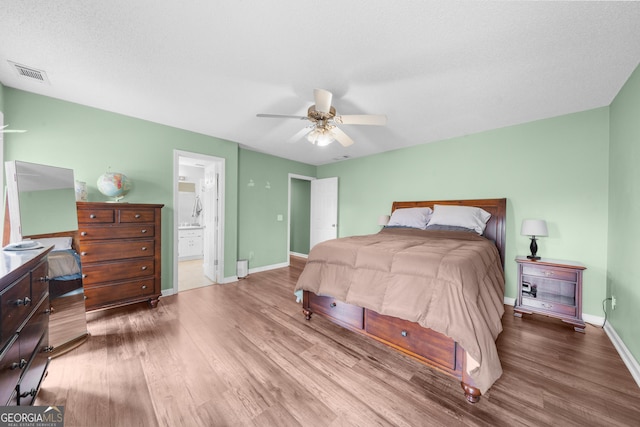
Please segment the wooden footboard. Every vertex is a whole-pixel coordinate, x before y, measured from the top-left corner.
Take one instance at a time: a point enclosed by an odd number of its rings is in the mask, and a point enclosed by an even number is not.
[[[303,312],[306,319],[310,320],[313,313],[322,315],[339,325],[353,331],[366,335],[395,349],[429,366],[460,380],[467,401],[474,404],[480,400],[481,393],[467,373],[465,368],[466,356],[464,349],[451,338],[430,329],[421,327],[419,324],[394,317],[382,315],[374,311],[351,305],[327,296],[320,296],[308,291],[303,291]]]

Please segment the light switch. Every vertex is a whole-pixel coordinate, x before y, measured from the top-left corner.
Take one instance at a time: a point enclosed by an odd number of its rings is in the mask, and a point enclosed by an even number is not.
[[[277,217],[277,221],[283,221],[283,216],[282,214],[278,214]]]

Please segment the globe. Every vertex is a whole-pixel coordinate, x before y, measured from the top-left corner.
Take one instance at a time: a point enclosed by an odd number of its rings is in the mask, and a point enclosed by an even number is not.
[[[127,194],[131,187],[131,182],[127,176],[121,173],[115,172],[106,172],[99,177],[97,181],[97,188],[105,196],[114,198],[116,202],[119,201]]]

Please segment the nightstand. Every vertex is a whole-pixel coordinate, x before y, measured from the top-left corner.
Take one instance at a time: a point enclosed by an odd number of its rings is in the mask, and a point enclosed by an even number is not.
[[[519,256],[515,258],[518,265],[518,292],[514,315],[521,318],[523,314],[537,313],[558,318],[574,326],[575,331],[585,333],[585,324],[582,318],[582,272],[587,268],[578,262],[553,260],[543,258],[535,261],[523,256]]]

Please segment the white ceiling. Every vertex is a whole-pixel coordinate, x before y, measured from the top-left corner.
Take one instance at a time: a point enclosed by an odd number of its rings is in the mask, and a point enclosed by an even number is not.
[[[342,156],[358,157],[520,123],[609,105],[640,60],[640,2],[480,2],[393,0],[331,0],[225,1],[197,0],[186,2],[147,0],[72,1],[2,0],[0,10],[0,80],[4,85],[241,143],[243,147],[311,164],[327,164]],[[306,110],[313,102],[313,88],[332,90],[337,114],[387,114],[388,126],[340,126],[357,143],[345,149],[336,142],[326,147],[313,146],[304,139],[292,144],[286,141],[306,124],[303,120],[256,118],[257,113],[306,115]],[[19,77],[8,61],[46,71],[50,85]]]

